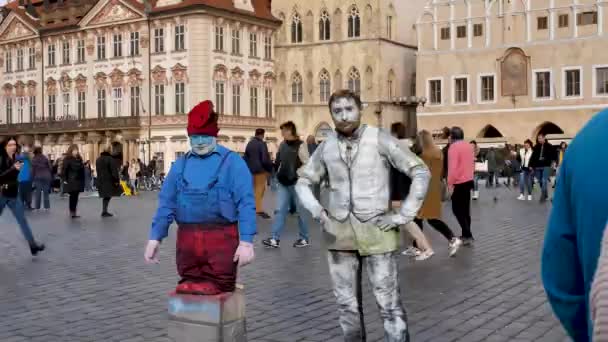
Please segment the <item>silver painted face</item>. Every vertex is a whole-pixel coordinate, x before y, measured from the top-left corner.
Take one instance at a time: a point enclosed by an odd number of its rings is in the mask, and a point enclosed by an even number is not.
[[[361,112],[354,99],[348,98],[339,98],[333,102],[331,106],[331,115],[337,131],[347,136],[352,134],[360,126],[361,120]]]

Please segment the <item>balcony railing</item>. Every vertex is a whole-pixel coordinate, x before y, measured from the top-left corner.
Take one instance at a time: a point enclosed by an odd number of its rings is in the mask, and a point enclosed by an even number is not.
[[[79,132],[83,131],[106,130],[112,130],[132,128],[137,128],[141,127],[140,117],[119,117],[117,118],[89,119],[75,120],[70,118],[66,118],[51,120],[47,119],[43,120],[38,120],[32,123],[12,124],[0,124],[0,134],[29,134],[52,133]]]

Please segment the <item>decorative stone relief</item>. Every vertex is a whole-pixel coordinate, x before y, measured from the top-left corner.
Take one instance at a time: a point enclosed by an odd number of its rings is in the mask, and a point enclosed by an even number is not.
[[[132,68],[128,73],[128,84],[130,87],[139,86],[141,85],[142,81],[141,71],[135,68]]]
[[[274,84],[276,80],[276,76],[271,72],[267,72],[264,76],[263,84],[265,88],[273,88]]]
[[[77,91],[81,92],[86,91],[87,85],[87,79],[81,74],[79,74],[75,79],[75,84]]]
[[[25,96],[25,88],[26,84],[21,81],[17,81],[15,85],[15,92],[17,97],[21,97]]]
[[[0,40],[11,40],[34,35],[34,33],[29,29],[19,20],[15,18],[9,25],[4,34],[0,36]]]
[[[34,81],[28,81],[27,83],[28,95],[31,96],[35,96],[37,92],[36,90],[37,86],[37,83]]]
[[[504,56],[499,60],[501,68],[501,82],[502,96],[526,96],[528,93],[528,70],[529,58],[520,48],[511,48],[505,52]]]
[[[243,74],[244,76],[244,71],[237,66],[233,69],[231,71],[231,83],[237,85],[241,85],[244,83]]]
[[[107,87],[107,76],[105,73],[101,72],[100,72],[96,74],[94,78],[95,80],[95,86],[99,89],[101,89]]]
[[[152,78],[153,84],[166,84],[167,80],[166,69],[162,67],[158,64],[152,71]]]
[[[111,81],[112,87],[122,87],[124,84],[124,73],[118,69],[114,69],[110,75],[109,74]]]
[[[56,95],[57,93],[57,81],[52,78],[48,78],[46,82],[47,92],[50,95]]]
[[[130,19],[138,18],[141,16],[125,6],[117,0],[111,0],[90,23],[94,24],[113,23],[118,21],[122,21]]]
[[[261,75],[257,70],[258,69],[255,69],[249,72],[249,85],[252,87],[260,87],[261,83],[260,81]]]
[[[63,92],[67,92],[71,90],[72,82],[71,78],[69,76],[65,71],[60,78],[60,83],[61,91]]]
[[[214,67],[213,80],[216,81],[226,81],[228,77],[227,76],[227,68],[223,65],[218,65]]]
[[[3,89],[4,96],[8,97],[12,96],[13,90],[14,88],[12,84],[8,83],[4,85],[2,89]]]
[[[187,67],[186,67],[179,63],[178,63],[171,69],[172,73],[172,78],[174,82],[188,82],[187,71]]]

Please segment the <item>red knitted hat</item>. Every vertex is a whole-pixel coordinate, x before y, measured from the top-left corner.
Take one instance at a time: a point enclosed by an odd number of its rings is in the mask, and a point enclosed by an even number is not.
[[[204,135],[217,137],[219,131],[217,114],[213,110],[213,103],[208,100],[200,103],[191,110],[188,115],[188,121],[187,132],[189,136],[196,135]]]

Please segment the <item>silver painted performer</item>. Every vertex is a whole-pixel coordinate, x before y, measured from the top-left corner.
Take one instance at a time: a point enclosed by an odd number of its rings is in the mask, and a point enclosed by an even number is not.
[[[423,161],[408,149],[403,149],[397,140],[388,133],[378,128],[361,124],[361,99],[355,94],[344,89],[333,94],[328,103],[337,132],[320,145],[300,172],[300,177],[295,189],[303,205],[322,225],[324,239],[329,250],[328,255],[329,268],[340,310],[340,322],[346,342],[365,341],[366,337],[362,307],[362,265],[365,265],[384,322],[385,342],[408,342],[409,338],[406,314],[400,299],[396,251],[399,246],[399,227],[414,220],[426,195],[430,174]],[[410,192],[398,212],[393,212],[389,206],[389,173],[391,165],[411,178],[412,182]],[[328,179],[328,205],[326,209],[317,201],[310,187],[320,183],[322,179]]]

